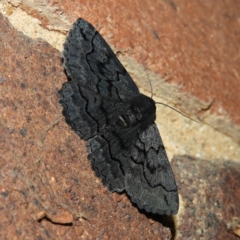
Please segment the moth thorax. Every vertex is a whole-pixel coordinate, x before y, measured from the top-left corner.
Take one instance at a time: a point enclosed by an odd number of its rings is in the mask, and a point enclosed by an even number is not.
[[[142,118],[142,115],[139,109],[137,108],[132,109],[131,105],[130,107],[129,105],[128,108],[122,113],[118,117],[117,122],[116,122],[118,126],[124,128],[124,127],[128,127],[136,125]]]
[[[121,113],[118,117],[117,122],[116,122],[118,127],[127,127],[139,125],[142,130],[145,129],[151,124],[155,121],[156,116],[155,112],[156,112],[155,102],[150,98],[142,94],[138,96],[132,99],[131,99],[124,112]]]
[[[150,98],[142,94],[140,94],[140,95],[132,99],[131,102],[132,107],[137,108],[138,110],[141,114],[141,119],[139,119],[140,126],[141,130],[144,130],[155,121],[156,117],[156,109],[155,102]]]

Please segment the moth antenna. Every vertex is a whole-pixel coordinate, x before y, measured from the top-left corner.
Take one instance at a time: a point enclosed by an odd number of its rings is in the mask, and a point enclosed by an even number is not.
[[[149,83],[151,91],[151,100],[153,97],[153,90],[151,82],[149,76],[147,69],[144,63],[144,68],[146,72],[146,73]]]
[[[145,70],[149,83],[151,91],[151,100],[153,97],[153,90],[151,82],[149,76],[146,66],[145,61],[143,61],[144,70]]]
[[[170,108],[175,111],[179,113],[183,116],[195,122],[200,124],[201,123],[185,115],[179,111],[172,107],[167,105],[168,104],[166,104],[159,102],[155,102],[156,104],[160,104]]]
[[[201,123],[185,115],[179,111],[174,108],[169,106],[166,104],[159,102],[155,102],[156,104],[160,104],[170,108],[175,111],[179,113],[183,116],[197,123]],[[151,82],[149,76],[146,66],[145,61],[143,61],[144,70],[145,70],[149,83],[151,91],[151,98],[153,98],[153,90]]]

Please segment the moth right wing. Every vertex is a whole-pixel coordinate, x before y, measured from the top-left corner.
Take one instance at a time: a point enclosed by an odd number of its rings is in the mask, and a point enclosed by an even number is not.
[[[129,142],[129,148],[123,148],[119,137],[108,139],[111,134],[105,135],[98,135],[88,141],[87,145],[89,154],[89,158],[96,175],[102,179],[104,185],[108,187],[112,191],[122,192],[124,189],[132,202],[136,204],[141,209],[143,209],[148,212],[156,213],[162,215],[169,215],[176,214],[178,210],[179,202],[177,189],[173,173],[169,162],[158,130],[155,124],[151,124],[145,131],[137,134],[135,143],[131,143],[132,138],[129,135],[136,135],[137,129],[129,129],[126,133],[126,140],[131,139]]]
[[[131,161],[129,161],[129,167],[125,173],[125,189],[132,202],[136,203],[140,209],[144,209],[148,212],[157,213],[161,215],[169,215],[176,214],[179,206],[179,202],[177,188],[173,173],[169,162],[158,130],[156,125],[152,124],[144,131],[140,133],[134,145],[130,154],[129,154]]]

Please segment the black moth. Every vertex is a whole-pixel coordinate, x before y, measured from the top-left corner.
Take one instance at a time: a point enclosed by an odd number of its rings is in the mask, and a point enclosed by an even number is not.
[[[87,142],[88,157],[96,174],[110,191],[121,192],[125,191],[132,202],[145,211],[162,215],[171,215],[177,213],[179,204],[177,188],[172,170],[170,165],[158,130],[155,124],[156,112],[155,102],[150,98],[140,93],[137,87],[128,73],[117,58],[109,46],[96,29],[89,23],[82,19],[78,19],[71,29],[64,45],[63,58],[69,81],[63,84],[60,94],[60,102],[63,107],[63,112],[67,122],[78,135]]]

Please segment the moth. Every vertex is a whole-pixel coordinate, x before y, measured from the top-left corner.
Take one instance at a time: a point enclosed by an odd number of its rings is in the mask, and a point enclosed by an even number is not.
[[[161,215],[171,215],[177,213],[179,205],[178,193],[173,173],[162,141],[157,127],[154,122],[156,118],[156,109],[154,100],[140,93],[138,88],[107,43],[100,34],[89,22],[80,18],[75,22],[66,39],[63,52],[63,61],[69,81],[63,84],[62,88],[59,92],[60,98],[60,103],[63,107],[63,111],[66,121],[80,138],[85,140],[88,152],[88,156],[95,174],[101,179],[103,184],[112,192],[126,192],[132,202],[145,211]]]

